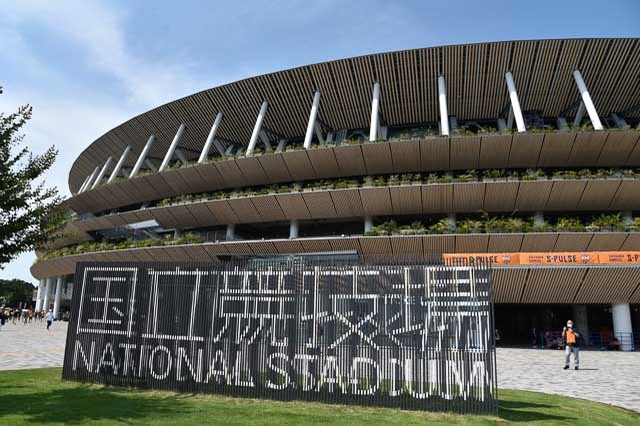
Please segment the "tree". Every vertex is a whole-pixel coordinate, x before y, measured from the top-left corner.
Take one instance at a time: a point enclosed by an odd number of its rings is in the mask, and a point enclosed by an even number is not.
[[[46,188],[42,176],[53,164],[58,152],[53,145],[40,155],[33,155],[27,147],[19,148],[25,137],[19,132],[32,116],[32,106],[26,105],[19,108],[17,112],[7,115],[0,113],[0,268],[23,252],[31,250],[40,246],[60,230],[64,217],[59,206],[61,200],[56,188]]]
[[[13,279],[11,280],[0,280],[0,306],[14,307],[18,307],[21,301],[27,306],[31,305],[33,292],[35,288],[31,283],[18,279]]]

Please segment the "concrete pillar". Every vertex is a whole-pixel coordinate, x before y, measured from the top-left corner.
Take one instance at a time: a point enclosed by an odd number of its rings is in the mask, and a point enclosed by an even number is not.
[[[106,172],[112,161],[112,157],[110,155],[103,166],[100,171],[96,179],[91,188],[91,189],[95,189],[101,182]]]
[[[322,127],[319,122],[316,121],[314,127],[317,139],[318,138],[319,145],[324,145],[326,142],[323,136],[322,131]]]
[[[226,230],[226,240],[230,241],[235,239],[235,224],[228,224]]]
[[[447,221],[449,225],[449,229],[453,232],[456,228],[456,214],[454,213],[449,213],[447,216]]]
[[[621,344],[621,350],[628,351],[634,350],[633,334],[630,309],[629,303],[616,303],[612,305],[612,314],[613,320],[614,336],[617,337]]]
[[[566,120],[564,117],[558,117],[556,121],[557,121],[557,126],[558,130],[563,131],[569,131],[570,129]]]
[[[49,307],[49,298],[50,290],[52,285],[53,279],[52,277],[46,279],[45,291],[43,304],[42,308],[46,311],[48,311]]]
[[[587,305],[573,305],[572,308],[573,319],[574,323],[581,334],[585,344],[588,345],[590,344],[589,339],[589,328],[587,310]]]
[[[179,238],[182,234],[182,230],[178,228],[177,228],[175,229],[174,230],[174,238]]]
[[[573,124],[573,128],[578,128],[580,125],[584,116],[585,111],[585,107],[583,102],[581,101],[579,104],[578,109],[575,116]]]
[[[365,233],[372,230],[373,226],[373,218],[369,216],[366,216],[364,219],[364,231]]]
[[[510,98],[511,106],[516,123],[517,128],[519,133],[526,132],[526,129],[518,97],[514,80],[511,72],[506,72],[505,77],[507,84]]]
[[[214,144],[215,139],[215,135],[220,125],[221,120],[223,115],[222,112],[218,112],[215,119],[202,151],[198,161],[199,164],[206,162],[210,151],[211,145]],[[223,155],[223,152],[220,147],[216,146],[220,154]]]
[[[83,183],[77,192],[77,194],[82,193],[86,187],[88,182],[91,177],[91,174],[89,174],[85,179],[83,182]]]
[[[86,185],[83,189],[82,192],[86,191],[92,188],[92,187],[94,180],[97,176],[100,171],[100,167],[98,165],[94,170],[90,176],[89,180],[87,181]]]
[[[623,211],[622,214],[622,219],[625,227],[630,227],[633,225],[634,221],[632,211]]]
[[[58,312],[60,308],[62,286],[64,282],[64,277],[60,276],[57,280],[54,299],[54,306],[53,310],[54,318],[58,318]]]
[[[446,89],[445,80],[443,76],[439,76],[438,79],[439,104],[440,112],[440,119],[441,117],[440,125],[441,135],[449,136],[449,123],[447,103],[446,93]]]
[[[629,129],[630,127],[626,122],[623,116],[617,113],[611,113],[611,118],[614,122],[617,128],[624,129]]]
[[[538,211],[534,213],[534,226],[539,227],[537,226],[542,226],[544,223],[544,214],[542,211]]]
[[[159,173],[167,168],[172,158],[176,148],[177,147],[186,127],[186,126],[183,122],[179,127],[162,162],[159,168]]]
[[[290,225],[290,233],[289,238],[298,238],[299,234],[299,224],[297,220],[291,220]]]
[[[108,179],[107,183],[111,182],[117,177],[121,170],[123,165],[127,158],[131,150],[131,146],[130,145],[126,147]]]
[[[370,126],[369,141],[373,142],[376,141],[379,127],[379,103],[380,91],[379,82],[374,83],[372,102],[372,108],[371,113]]]
[[[311,109],[307,129],[305,135],[304,144],[304,148],[308,150],[311,146],[311,143],[316,123],[320,99],[320,92],[316,91],[314,95]]]
[[[581,74],[579,70],[575,70],[573,73],[574,79],[578,87],[580,94],[582,98],[582,102],[587,111],[594,129],[595,130],[603,130],[603,127],[601,123],[593,102],[588,91],[585,83]]]
[[[261,106],[252,134],[249,144],[246,151],[246,155],[248,156],[253,154],[259,136],[262,129],[262,124],[268,108],[268,102],[264,101]]]
[[[45,280],[44,279],[40,279],[37,291],[35,310],[38,311],[41,309],[42,295],[42,288],[43,288],[45,284]]]
[[[154,142],[156,136],[151,135],[148,140],[140,154],[128,178],[133,178],[137,175],[145,160],[149,150]]]

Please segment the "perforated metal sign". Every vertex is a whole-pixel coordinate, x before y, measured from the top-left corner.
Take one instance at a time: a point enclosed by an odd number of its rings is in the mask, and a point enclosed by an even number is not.
[[[384,265],[346,261],[277,260],[240,260],[217,264],[125,263],[81,263],[76,268],[72,314],[66,345],[63,378],[128,386],[290,400],[294,399],[465,412],[488,412],[496,410],[496,379],[489,269],[481,267],[449,266],[408,263]]]

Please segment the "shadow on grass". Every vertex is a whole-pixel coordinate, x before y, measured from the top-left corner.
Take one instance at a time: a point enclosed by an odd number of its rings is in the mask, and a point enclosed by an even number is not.
[[[518,400],[499,400],[499,411],[498,416],[503,419],[513,422],[549,421],[578,421],[578,418],[545,413],[544,411],[550,411],[557,407],[552,405]]]
[[[179,398],[126,389],[100,388],[88,385],[65,389],[60,389],[43,392],[31,392],[27,394],[5,394],[0,401],[1,412],[13,415],[21,415],[30,423],[50,423],[54,422],[75,423],[90,421],[123,422],[139,419],[170,417],[178,415],[188,410],[188,406]]]

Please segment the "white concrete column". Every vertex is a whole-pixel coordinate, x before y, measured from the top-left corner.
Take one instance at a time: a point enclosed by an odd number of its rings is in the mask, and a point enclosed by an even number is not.
[[[113,160],[111,156],[110,156],[105,163],[101,169],[96,179],[91,188],[91,189],[95,189],[101,182],[106,172],[112,161]]]
[[[175,150],[178,145],[186,127],[185,123],[181,123],[175,135],[165,156],[160,166],[158,171],[161,172],[168,166],[173,156]]]
[[[226,230],[226,240],[230,241],[235,239],[235,224],[231,224],[228,224]]]
[[[603,130],[603,128],[596,110],[585,83],[581,74],[579,70],[575,70],[573,73],[574,79],[578,87],[584,106],[586,109],[592,123],[594,130]]]
[[[364,221],[364,231],[365,233],[372,230],[373,226],[373,218],[369,216],[365,216]]]
[[[289,238],[298,238],[299,234],[299,224],[297,220],[291,220],[290,223],[290,233]]]
[[[534,226],[542,226],[544,223],[544,213],[541,211],[536,211],[534,214]]]
[[[526,132],[526,129],[518,97],[514,80],[511,72],[506,72],[505,77],[507,84],[510,98],[511,108],[512,108],[518,132]]]
[[[184,165],[188,164],[189,162],[189,161],[184,153],[181,149],[176,149],[175,152],[176,157],[178,157],[179,161]]]
[[[46,279],[46,283],[45,290],[44,299],[42,308],[46,311],[48,311],[49,307],[49,298],[50,290],[52,285],[53,279],[54,278],[50,277]]]
[[[37,291],[35,310],[38,311],[41,309],[42,295],[42,289],[45,284],[45,280],[44,279],[40,279]]]
[[[112,182],[118,175],[131,150],[131,146],[130,145],[126,147],[117,163],[112,172],[107,182],[108,183]]]
[[[314,125],[316,136],[318,139],[320,145],[321,145],[325,144],[325,140],[322,134],[322,128],[319,122],[316,121],[315,125]]]
[[[311,148],[311,143],[316,123],[320,99],[320,92],[316,91],[314,95],[311,109],[308,124],[306,131],[304,142],[304,148],[307,149]]]
[[[439,106],[440,110],[441,123],[440,127],[441,131],[441,135],[449,136],[449,123],[447,103],[446,90],[445,80],[443,76],[439,76],[438,79]]]
[[[633,225],[634,221],[632,211],[628,210],[624,211],[622,211],[622,217],[623,223],[625,227],[630,227]]]
[[[456,214],[454,213],[449,213],[447,216],[447,220],[449,227],[450,231],[454,231],[456,229],[457,223]]]
[[[611,113],[611,118],[614,122],[616,127],[622,129],[629,129],[630,127],[622,115],[617,113]]]
[[[64,282],[64,277],[60,276],[57,280],[54,299],[54,306],[53,310],[54,318],[58,318],[58,312],[60,308],[61,294],[62,290],[62,286]]]
[[[616,303],[612,305],[612,316],[613,320],[614,336],[617,337],[621,344],[621,349],[625,351],[630,351],[634,349],[633,333],[629,303]]]
[[[579,127],[582,121],[585,112],[585,108],[584,103],[580,101],[577,112],[576,113],[573,124],[573,128],[575,128]]]
[[[249,144],[246,151],[246,156],[252,155],[255,149],[256,144],[262,128],[262,124],[268,108],[268,104],[265,100],[261,106],[252,134]]]
[[[155,140],[155,136],[151,135],[148,140],[140,154],[128,178],[133,178],[138,174],[140,169],[146,158],[147,154]]]
[[[198,160],[199,165],[206,162],[212,143],[214,145],[215,135],[220,125],[221,120],[223,115],[222,112],[218,112],[215,119],[200,156]],[[224,153],[220,151],[220,147],[216,146],[221,155]]]
[[[144,165],[146,165],[146,167],[155,172],[159,171],[158,170],[158,168],[154,162],[150,158],[146,158],[144,161]]]
[[[380,90],[379,83],[375,82],[373,87],[372,106],[371,114],[370,125],[369,141],[376,141],[379,127],[379,106]]]
[[[579,331],[582,335],[583,340],[586,345],[590,345],[590,336],[588,318],[587,305],[572,305],[572,313],[574,324],[576,324]]]
[[[89,174],[85,179],[83,182],[83,183],[77,192],[77,194],[82,193],[86,187],[88,182],[91,177],[91,174]]]
[[[82,192],[86,191],[92,188],[92,183],[93,185],[94,180],[97,176],[100,171],[100,166],[97,166],[94,170],[90,176],[89,181],[88,179],[87,183]]]

